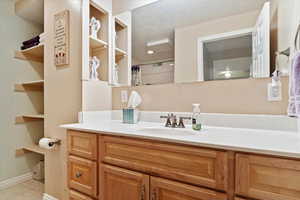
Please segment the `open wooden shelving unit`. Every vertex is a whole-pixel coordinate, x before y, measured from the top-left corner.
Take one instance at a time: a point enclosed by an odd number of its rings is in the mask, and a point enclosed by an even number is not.
[[[38,91],[43,92],[44,90],[44,80],[37,80],[39,81],[34,81],[21,83],[15,84],[15,91],[19,92],[34,91]]]
[[[32,61],[42,63],[44,62],[44,44],[40,44],[38,45],[25,50],[19,50],[15,51],[15,55],[14,57],[18,59]]]
[[[43,149],[36,144],[31,145],[25,146],[21,148],[16,150],[16,156],[22,156],[28,153],[35,153],[39,154],[44,155],[46,154],[46,150]]]
[[[45,120],[44,119],[44,115],[42,114],[37,114],[33,115],[25,115],[17,116],[15,121],[17,125],[18,124],[30,122],[41,121]]]
[[[89,14],[90,20],[93,16],[94,17],[101,22],[101,28],[97,34],[97,38],[93,37],[89,33],[89,57],[91,57],[96,56],[100,61],[100,66],[98,69],[98,77],[101,83],[102,82],[108,82],[109,80],[109,49],[110,51],[109,44],[110,46],[109,39],[109,35],[110,31],[109,22],[110,17],[108,11],[98,5],[97,5],[92,1],[90,1],[89,6]],[[89,68],[89,63],[86,63],[87,68]]]
[[[101,48],[106,49],[108,45],[107,42],[101,40],[93,37],[91,36],[89,37],[90,43],[90,48],[94,49],[98,49]]]
[[[28,21],[36,23],[42,25],[44,24],[44,0],[19,0],[15,2],[15,11],[18,16]],[[41,42],[39,45],[23,50],[16,50],[14,54],[14,58],[22,60],[31,62],[44,63],[44,56],[45,44]],[[42,92],[44,91],[44,80],[36,80],[34,81],[15,83],[14,88],[15,92],[29,92],[33,91]],[[45,150],[41,148],[37,145],[38,141],[33,141],[32,144],[25,144],[16,150],[16,156],[22,156],[28,153],[35,153],[43,155],[45,154]],[[15,124],[24,124],[32,122],[43,122],[45,118],[44,114],[22,114],[15,117]],[[36,131],[42,133],[43,133],[45,128]],[[45,79],[42,76],[41,79]]]
[[[131,83],[131,79],[129,75],[131,71],[131,65],[130,60],[128,56],[129,46],[129,34],[129,26],[122,19],[115,15],[114,20],[113,32],[115,32],[115,37],[113,41],[114,67],[113,65],[112,74],[112,79],[115,80],[115,68],[118,67],[118,82],[114,82],[113,85],[118,86],[126,85],[130,85]]]

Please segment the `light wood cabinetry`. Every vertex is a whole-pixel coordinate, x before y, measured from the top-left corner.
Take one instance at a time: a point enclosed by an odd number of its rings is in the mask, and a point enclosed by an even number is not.
[[[69,174],[70,200],[88,200],[92,199],[105,200],[227,200],[300,200],[300,160],[264,156],[228,151],[217,150],[150,140],[145,140],[105,135],[105,133],[97,134],[74,131],[68,130],[68,136],[69,160],[68,164]]]
[[[100,195],[99,199],[108,200],[137,200],[149,200],[149,176],[144,174],[123,169],[103,164],[100,167],[100,177],[99,175],[100,181],[100,189],[99,187]]]
[[[236,193],[240,195],[263,200],[300,200],[300,161],[291,160],[287,159],[276,158],[261,156],[242,154],[237,154],[236,159]]]
[[[150,182],[151,184],[151,200],[226,200],[227,198],[226,194],[218,192],[211,190],[201,188],[194,186],[189,185],[160,178],[152,177]]]
[[[81,192],[85,194],[89,195],[93,197],[97,197],[98,193],[97,182],[98,177],[97,176],[97,164],[96,162],[77,157],[73,156],[69,156],[68,165],[68,176],[69,182],[68,180],[69,187],[73,189]]]
[[[99,142],[100,158],[102,162],[130,169],[139,171],[153,175],[176,180],[197,185],[222,190],[227,190],[227,156],[226,152],[205,149],[192,147],[183,146],[146,141],[106,136],[101,136]]]
[[[93,134],[83,133],[82,132],[70,131],[68,135],[68,150],[69,154],[76,155],[85,158],[93,160],[97,160],[98,153],[97,148],[97,135]]]
[[[69,199],[72,200],[93,200],[93,199],[87,196],[73,190],[70,190],[69,193]]]

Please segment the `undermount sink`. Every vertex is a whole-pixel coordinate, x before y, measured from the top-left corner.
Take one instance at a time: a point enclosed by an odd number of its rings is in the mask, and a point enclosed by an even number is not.
[[[175,135],[186,136],[199,134],[199,132],[198,131],[194,131],[189,129],[171,128],[159,127],[146,127],[148,128],[144,128],[138,129],[138,131],[152,134],[165,135]]]

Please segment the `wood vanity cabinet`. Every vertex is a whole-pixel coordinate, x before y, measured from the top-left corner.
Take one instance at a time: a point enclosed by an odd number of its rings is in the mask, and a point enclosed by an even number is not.
[[[166,179],[151,177],[150,179],[150,183],[151,187],[150,191],[151,200],[227,200],[227,195],[224,193],[218,192],[211,190],[198,187],[181,183],[175,181],[171,181]]]
[[[225,191],[227,190],[227,180],[228,160],[226,152],[193,147],[187,146],[140,140],[107,136],[99,136],[99,150],[101,162],[137,171],[143,172],[147,174],[180,181],[200,186],[202,186]]]
[[[236,154],[236,193],[240,195],[252,198],[263,200],[300,200],[300,161],[262,156],[243,154]]]
[[[88,196],[82,194],[73,190],[70,190],[69,193],[69,200],[94,200]]]
[[[69,156],[68,163],[68,179],[69,179],[68,183],[71,188],[93,197],[97,197],[98,192],[97,194],[98,189],[97,186],[97,163],[86,159],[73,156]]]
[[[99,190],[100,192],[99,199],[112,200],[125,200],[129,199],[134,200],[149,200],[149,184],[150,176],[140,173],[120,168],[111,166],[110,165],[102,164],[99,169],[100,173],[99,179],[100,181],[100,186]]]
[[[81,132],[75,131],[70,131],[72,130],[68,131],[68,150],[69,154],[75,155],[81,157],[92,160],[97,160],[98,156],[97,139],[97,135],[95,134]]]
[[[217,150],[192,146],[149,140],[135,139],[127,137],[109,136],[105,134],[96,134],[73,131],[68,131],[68,168],[69,200],[251,200],[300,200],[300,160],[295,159],[281,158],[228,151]]]

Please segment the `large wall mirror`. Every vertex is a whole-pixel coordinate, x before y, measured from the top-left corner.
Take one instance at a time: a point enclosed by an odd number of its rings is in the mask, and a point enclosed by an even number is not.
[[[278,21],[278,19],[274,19],[274,4],[278,5],[278,0],[274,1],[260,0],[249,0],[245,1],[237,0],[161,0],[143,7],[138,8],[132,11],[132,85],[148,85],[202,81],[237,79],[269,77],[275,68],[272,61],[272,29],[274,21]],[[288,48],[288,42],[284,48]]]

